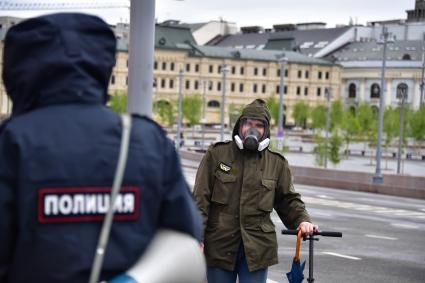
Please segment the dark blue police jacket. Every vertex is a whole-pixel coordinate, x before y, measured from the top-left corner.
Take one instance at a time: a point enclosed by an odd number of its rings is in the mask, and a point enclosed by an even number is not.
[[[100,18],[79,14],[55,14],[25,21],[11,28],[5,38],[3,66],[3,77],[7,92],[13,103],[12,118],[3,125],[0,134],[0,282],[34,282],[38,283],[63,282],[87,282],[92,264],[103,217],[108,207],[109,196],[118,159],[122,127],[119,116],[105,106],[109,78],[115,62],[116,39],[108,26]],[[182,174],[178,157],[172,144],[160,127],[147,118],[133,117],[130,149],[122,188],[115,207],[115,216],[101,276],[102,281],[126,270],[140,258],[158,228],[169,228],[181,231],[201,240],[201,221],[186,182]]]

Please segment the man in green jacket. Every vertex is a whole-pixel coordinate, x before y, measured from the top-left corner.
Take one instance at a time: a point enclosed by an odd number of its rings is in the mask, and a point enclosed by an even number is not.
[[[283,156],[268,149],[270,134],[270,114],[264,101],[260,99],[256,99],[245,107],[234,128],[232,141],[220,142],[211,146],[206,153],[199,167],[195,182],[194,195],[203,217],[204,229],[204,251],[207,261],[208,269],[207,273],[208,283],[234,283],[238,275],[240,283],[265,283],[267,279],[267,267],[278,263],[275,227],[269,216],[274,208],[285,226],[291,229],[300,229],[305,234],[310,234],[319,228],[312,223],[299,194],[295,192],[292,181],[292,177],[286,160]]]

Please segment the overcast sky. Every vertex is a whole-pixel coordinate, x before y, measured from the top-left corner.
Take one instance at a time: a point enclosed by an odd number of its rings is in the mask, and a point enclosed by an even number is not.
[[[326,22],[330,28],[338,24],[348,24],[351,17],[354,23],[365,24],[369,21],[396,19],[404,19],[408,16],[405,11],[415,8],[415,0],[182,0],[156,0],[156,17],[159,22],[169,19],[179,20],[189,23],[202,22],[222,19],[236,23],[238,27],[252,25],[258,25],[268,28],[275,24],[309,22]],[[102,9],[80,10],[80,11],[99,15],[112,25],[120,21],[129,21],[129,11],[125,8],[116,8],[112,9]],[[41,13],[46,13],[46,11],[38,12],[0,11],[0,15],[10,15],[24,17],[34,16]],[[11,0],[7,2],[33,2],[37,3],[56,2],[84,2],[85,0]],[[90,3],[97,2],[101,3],[105,1],[86,0]],[[126,4],[126,0],[121,1]]]

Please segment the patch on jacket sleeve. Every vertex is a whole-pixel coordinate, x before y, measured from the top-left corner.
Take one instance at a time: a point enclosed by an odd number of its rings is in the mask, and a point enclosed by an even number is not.
[[[38,223],[56,223],[79,222],[88,222],[103,221],[104,217],[109,207],[111,187],[80,187],[78,188],[43,188],[38,191]],[[122,187],[117,197],[114,208],[114,221],[131,221],[139,218],[140,206],[140,189],[136,187]]]
[[[228,165],[222,162],[220,162],[219,167],[221,171],[222,169],[222,171],[227,173],[231,170],[231,166]]]

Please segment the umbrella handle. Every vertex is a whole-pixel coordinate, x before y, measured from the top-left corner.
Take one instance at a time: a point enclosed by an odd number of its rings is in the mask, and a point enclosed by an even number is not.
[[[302,231],[300,230],[299,229],[297,235],[296,248],[296,252],[294,258],[295,261],[300,261],[300,246],[302,235]]]

